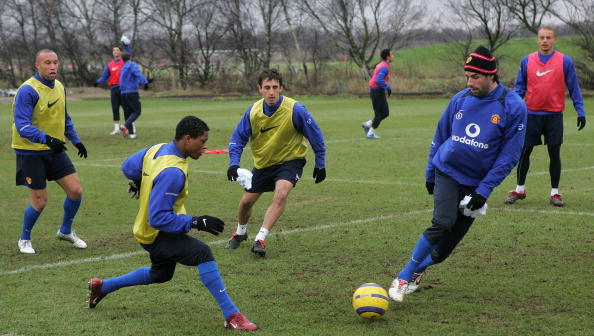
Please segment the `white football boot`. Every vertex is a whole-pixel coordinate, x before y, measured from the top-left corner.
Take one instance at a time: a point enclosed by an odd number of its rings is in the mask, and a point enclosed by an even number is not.
[[[396,278],[397,279],[394,279],[389,289],[389,296],[394,300],[398,302],[403,302],[406,291],[409,284],[410,283],[405,280]]]
[[[34,254],[36,253],[32,246],[31,240],[19,240],[18,242],[18,246],[20,250],[21,253],[26,254]]]
[[[420,284],[421,276],[422,278],[423,273],[413,273],[413,275],[412,279],[407,288],[405,292],[406,295],[410,294],[416,291],[418,288]]]
[[[84,249],[87,248],[87,244],[81,239],[77,236],[74,230],[72,230],[70,234],[65,234],[61,233],[58,229],[57,235],[56,233],[58,239],[67,241],[73,244],[73,246],[80,249]]]

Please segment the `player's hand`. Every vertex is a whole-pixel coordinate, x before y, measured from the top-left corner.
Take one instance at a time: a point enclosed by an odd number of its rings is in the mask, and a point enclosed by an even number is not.
[[[325,168],[314,168],[313,173],[313,177],[315,180],[315,182],[316,184],[322,182],[326,177],[326,172]]]
[[[485,198],[481,195],[475,192],[471,193],[471,198],[466,206],[466,208],[470,209],[472,211],[479,209],[486,203],[486,198]]]
[[[196,217],[192,217],[191,227],[201,231],[205,231],[210,233],[214,235],[219,235],[219,233],[223,232],[224,228],[224,222],[218,218],[206,215]]]
[[[130,45],[130,41],[129,38],[124,35],[123,34],[120,40],[120,42],[124,45]]]
[[[435,184],[434,182],[426,182],[425,184],[428,194],[432,195],[434,194],[434,190]]]
[[[392,92],[392,90],[391,89],[387,89],[387,93],[388,97],[391,96]]]
[[[98,83],[96,82],[94,82],[93,85],[94,87],[98,87]]]
[[[141,180],[129,180],[128,186],[129,184],[128,193],[131,199],[138,199],[139,197],[140,190],[141,184]]]
[[[148,90],[149,88],[149,84],[147,83],[145,84],[144,85],[144,90]]]
[[[80,143],[75,144],[75,146],[78,150],[78,156],[81,157],[87,158],[87,151],[83,143],[82,142],[78,142]]]
[[[147,80],[149,84],[153,82],[155,80],[152,78],[147,78]]]
[[[233,165],[228,168],[227,175],[229,181],[237,181],[238,177],[238,172],[236,171],[240,168],[239,167],[238,165]]]
[[[586,123],[586,118],[584,117],[578,117],[577,119],[577,123],[578,131],[582,130],[585,127]]]
[[[46,139],[46,145],[52,150],[56,152],[61,152],[67,150],[65,146],[65,142],[46,134],[45,141]]]

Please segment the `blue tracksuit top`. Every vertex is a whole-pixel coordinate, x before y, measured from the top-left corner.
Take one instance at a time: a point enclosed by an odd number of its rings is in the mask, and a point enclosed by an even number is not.
[[[26,138],[31,141],[46,144],[45,138],[46,133],[34,126],[31,121],[34,108],[39,99],[38,93],[30,85],[24,85],[19,89],[15,98],[14,109],[14,118],[15,126],[20,136]],[[73,144],[77,144],[81,142],[74,128],[74,125],[66,110],[65,121],[65,136]],[[53,150],[41,151],[15,149],[16,153],[24,155],[44,155],[53,153]],[[48,87],[54,88],[54,81],[49,81],[42,78],[39,74],[35,74],[34,77]]]
[[[173,210],[173,206],[184,186],[185,182],[185,175],[181,169],[174,167],[163,169],[154,180],[149,202],[149,224],[154,228],[166,232],[180,234],[190,232],[191,226],[192,216],[181,214],[176,214]],[[142,179],[142,166],[144,157],[150,146],[137,152],[126,159],[122,165],[122,170],[127,179],[138,180]],[[173,141],[162,146],[157,152],[155,157],[166,155],[175,155],[185,159]]]
[[[137,64],[132,61],[127,61],[123,66],[120,72],[120,91],[122,94],[138,92],[139,87],[143,85],[148,83],[148,81],[145,77],[140,71]]]
[[[487,199],[495,187],[499,185],[503,180],[518,163],[524,142],[527,117],[527,109],[521,97],[511,90],[507,94],[503,104],[498,100],[506,88],[500,83],[493,91],[484,97],[477,97],[469,94],[470,89],[465,89],[454,96],[439,120],[430,149],[426,175],[426,182],[434,182],[436,169],[440,170],[461,184],[471,186],[477,186],[476,191]]]
[[[315,154],[315,168],[325,168],[325,156],[326,150],[323,135],[319,127],[311,115],[301,103],[296,102],[293,109],[292,120],[293,124],[296,130],[304,135],[308,140]],[[234,131],[231,137],[229,145],[230,166],[236,165],[240,165],[240,161],[243,150],[252,135],[252,129],[250,119],[250,113],[252,105],[247,110]],[[263,111],[267,116],[271,116],[278,108],[282,104],[283,96],[280,96],[279,102],[270,108],[267,103],[263,102]]]
[[[565,79],[565,83],[577,114],[581,117],[585,117],[584,104],[574,64],[570,56],[564,55],[563,62],[563,70]],[[525,56],[521,62],[519,70],[514,86],[514,91],[519,94],[522,98],[525,96],[527,89],[527,70],[528,56]],[[528,114],[538,115],[557,114],[560,112],[540,111],[536,111],[528,110]],[[539,51],[538,56],[542,63],[547,63],[556,51],[555,51],[549,55],[542,55]]]

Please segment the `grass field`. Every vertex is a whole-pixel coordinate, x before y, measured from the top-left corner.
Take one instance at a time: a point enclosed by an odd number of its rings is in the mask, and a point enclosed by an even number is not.
[[[371,104],[367,98],[297,97],[305,104],[321,126],[327,140],[327,180],[316,186],[311,178],[314,160],[310,152],[303,178],[291,194],[287,210],[268,239],[268,255],[259,260],[250,253],[248,243],[233,251],[223,249],[223,243],[236,227],[235,210],[241,194],[241,186],[226,180],[227,155],[208,155],[190,163],[190,194],[185,205],[191,215],[209,214],[224,219],[227,224],[224,234],[217,237],[202,233],[191,232],[211,245],[227,288],[236,305],[261,328],[259,335],[587,335],[593,331],[594,225],[593,124],[577,133],[575,112],[570,107],[565,114],[565,143],[562,148],[563,170],[561,188],[568,206],[560,209],[548,205],[549,183],[547,151],[541,147],[535,149],[527,184],[528,199],[510,207],[501,204],[507,190],[515,186],[515,172],[491,195],[489,215],[479,218],[453,255],[445,262],[429,269],[419,290],[400,304],[393,302],[383,318],[375,321],[362,320],[351,308],[351,293],[362,283],[375,282],[387,288],[396,272],[404,265],[420,233],[431,221],[432,199],[424,188],[424,169],[429,146],[437,120],[448,100],[390,100],[392,114],[377,131],[382,140],[365,140],[359,123],[371,117]],[[0,168],[2,178],[0,188],[0,335],[225,335],[234,333],[223,329],[223,319],[216,304],[200,282],[195,268],[179,266],[173,280],[164,284],[126,288],[108,295],[93,311],[86,308],[87,282],[91,277],[113,277],[150,264],[147,255],[133,239],[131,230],[138,203],[127,196],[127,183],[119,168],[125,157],[146,146],[171,140],[178,119],[192,113],[204,119],[211,126],[209,149],[225,149],[231,132],[252,100],[186,100],[144,99],[136,141],[111,136],[109,100],[73,101],[68,106],[78,131],[89,152],[88,160],[78,158],[71,144],[68,152],[79,173],[85,193],[74,227],[90,247],[80,251],[54,238],[61,219],[64,194],[54,182],[48,186],[49,201],[32,234],[37,255],[20,255],[17,246],[23,211],[30,202],[25,188],[14,186],[14,154],[10,147],[11,106],[0,104]],[[256,205],[248,231],[253,238],[272,195],[266,194]],[[252,168],[249,149],[243,155],[242,166]],[[587,99],[586,111],[594,111],[594,99]]]

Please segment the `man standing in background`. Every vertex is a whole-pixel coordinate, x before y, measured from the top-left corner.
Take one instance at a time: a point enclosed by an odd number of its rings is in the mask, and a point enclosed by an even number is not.
[[[388,117],[389,113],[389,108],[387,100],[387,97],[391,95],[391,87],[389,83],[390,67],[390,62],[392,62],[394,56],[390,49],[383,49],[380,54],[382,61],[377,65],[369,82],[371,100],[375,115],[373,119],[362,123],[362,126],[368,139],[379,139],[375,131],[379,126],[382,120]]]
[[[110,135],[114,135],[120,133],[120,116],[119,109],[123,104],[120,89],[120,71],[124,63],[121,59],[122,49],[118,46],[114,46],[112,49],[113,60],[108,63],[99,79],[94,84],[95,88],[99,84],[104,83],[109,78],[110,93],[114,127],[114,128]],[[122,44],[128,53],[132,54],[129,40],[126,36],[122,36],[121,41]]]
[[[541,138],[544,134],[544,142],[547,147],[550,161],[549,168],[551,186],[550,203],[554,206],[561,207],[565,204],[559,191],[559,185],[561,173],[560,147],[563,142],[563,111],[565,107],[565,93],[567,88],[578,116],[577,121],[578,131],[583,129],[586,123],[584,105],[573,61],[569,57],[555,50],[556,37],[554,28],[545,25],[537,32],[537,42],[539,46],[539,50],[523,58],[520,67],[515,84],[515,91],[524,98],[528,109],[528,120],[524,147],[517,169],[517,185],[515,190],[509,191],[504,203],[511,204],[526,198],[525,183],[530,164],[530,156],[534,147],[542,144]]]

